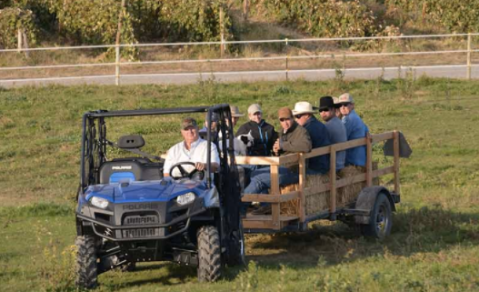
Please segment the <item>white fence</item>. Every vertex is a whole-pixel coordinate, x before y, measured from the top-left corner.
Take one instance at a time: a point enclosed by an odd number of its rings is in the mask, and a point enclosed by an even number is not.
[[[461,34],[411,35],[405,36],[334,38],[287,39],[240,41],[206,42],[162,43],[107,45],[58,47],[14,49],[0,50],[0,59],[3,54],[28,55],[34,52],[80,51],[97,49],[114,50],[115,62],[64,64],[44,65],[40,64],[0,67],[0,85],[11,85],[40,82],[62,82],[70,80],[75,80],[83,82],[106,80],[102,83],[113,83],[117,85],[129,80],[130,83],[153,82],[162,81],[167,84],[169,80],[185,80],[201,77],[205,75],[221,76],[238,81],[247,76],[272,76],[277,79],[290,78],[294,75],[303,77],[313,73],[317,79],[326,78],[340,71],[344,74],[350,74],[353,78],[356,73],[359,78],[367,78],[367,72],[380,71],[382,75],[388,72],[411,70],[424,74],[439,69],[449,73],[450,77],[471,79],[473,72],[479,65],[474,63],[473,54],[478,53],[479,49],[473,49],[473,38],[479,36],[479,33]],[[388,52],[358,52],[340,49],[321,52],[291,53],[297,44],[320,44],[364,42],[387,42],[419,39],[432,41],[439,39],[443,40],[448,38],[452,40],[453,49],[418,51],[413,50]],[[158,48],[203,46],[214,47],[219,46],[220,58],[206,58],[165,60],[121,61],[122,51],[129,48]],[[278,54],[249,57],[225,57],[224,48],[228,46],[261,45],[273,45],[283,46],[282,53]],[[410,65],[406,59],[392,66],[365,66],[344,65],[351,60],[367,57],[369,61],[378,58],[392,59],[397,57],[409,57],[409,61],[425,59],[420,65]],[[51,69],[60,70],[89,68],[94,73],[95,67],[110,68],[102,71],[102,74],[86,74],[82,71],[76,75],[74,71],[72,76],[41,76],[37,73],[29,75],[25,73]],[[191,68],[176,70],[148,69],[148,66],[169,65],[183,66],[192,64],[217,64],[217,69],[199,71]],[[340,68],[331,65],[327,68],[314,68],[313,60],[340,60],[343,64]],[[275,69],[262,68],[256,69],[246,64],[253,62],[271,62],[265,64],[277,64]],[[443,60],[452,55],[464,55],[464,59],[453,58],[446,64],[436,64],[438,60]],[[140,72],[130,73],[124,72],[128,67],[141,65]],[[438,56],[431,65],[427,63],[426,56]],[[301,68],[294,68],[293,62],[303,62]],[[17,74],[22,78],[3,77],[2,74],[13,76]],[[238,65],[233,64],[240,64],[242,69],[238,71]],[[278,68],[277,61],[282,63]]]

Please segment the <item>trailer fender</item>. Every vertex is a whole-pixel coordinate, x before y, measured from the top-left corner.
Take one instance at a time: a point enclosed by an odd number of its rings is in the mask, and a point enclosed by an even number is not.
[[[355,205],[355,210],[364,210],[371,211],[374,207],[377,197],[379,193],[384,193],[390,202],[392,212],[396,211],[394,201],[389,190],[382,186],[374,186],[370,187],[367,187],[362,190],[359,195]],[[369,224],[370,216],[368,215],[355,215],[355,222],[359,224]]]

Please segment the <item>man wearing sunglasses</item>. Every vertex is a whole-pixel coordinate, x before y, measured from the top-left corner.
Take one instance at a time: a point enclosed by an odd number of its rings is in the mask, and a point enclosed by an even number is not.
[[[338,101],[340,105],[340,111],[343,116],[342,121],[345,126],[348,141],[352,140],[366,137],[367,133],[370,132],[368,128],[359,116],[354,109],[354,101],[352,96],[348,93],[345,93],[340,96]],[[366,163],[366,146],[359,146],[347,150],[345,165],[347,166],[350,165],[365,167]]]
[[[287,107],[279,108],[278,116],[282,130],[279,135],[279,139],[277,139],[273,147],[273,152],[277,155],[284,155],[292,153],[305,152],[310,152],[312,148],[311,140],[307,130],[294,121],[291,110]],[[271,182],[270,167],[264,167],[256,170],[251,173],[251,181],[245,189],[244,194],[267,194],[269,189],[271,188]],[[279,167],[279,184],[282,186],[297,183],[299,179],[299,176],[297,166],[291,167],[293,168]],[[268,204],[253,212],[253,214],[271,214],[271,206]]]
[[[348,141],[347,140],[347,136],[345,126],[337,116],[336,113],[336,108],[333,97],[329,96],[322,96],[319,103],[320,104],[319,109],[320,115],[325,124],[331,143],[334,144]],[[343,169],[345,165],[346,151],[340,151],[336,153],[336,171]]]
[[[331,144],[328,132],[324,124],[317,120],[314,115],[315,111],[309,102],[301,101],[303,102],[297,102],[292,112],[296,122],[307,130],[311,138],[312,148],[318,148],[329,145]],[[330,154],[318,156],[308,159],[307,174],[325,174],[329,172],[330,166]]]

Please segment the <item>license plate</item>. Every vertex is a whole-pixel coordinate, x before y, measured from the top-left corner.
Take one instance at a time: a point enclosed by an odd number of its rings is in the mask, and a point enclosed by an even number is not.
[[[125,218],[124,223],[126,225],[145,225],[154,224],[158,223],[158,217],[154,215],[146,215],[142,216],[136,215],[138,216],[129,216]]]

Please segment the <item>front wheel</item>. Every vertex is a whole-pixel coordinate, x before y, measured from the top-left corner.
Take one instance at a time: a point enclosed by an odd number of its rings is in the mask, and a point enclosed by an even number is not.
[[[197,234],[198,248],[198,278],[199,282],[214,282],[220,277],[221,273],[221,247],[219,234],[217,228],[213,226],[204,226],[199,229]]]
[[[390,201],[384,193],[379,193],[377,197],[373,208],[371,211],[369,224],[361,225],[361,230],[363,235],[367,236],[381,240],[385,239],[390,234],[392,226],[392,209]]]
[[[98,261],[96,239],[92,236],[87,235],[85,236],[78,236],[76,240],[77,253],[76,264],[76,268],[77,276],[76,283],[79,288],[84,289],[94,289],[97,285],[98,270],[97,259]]]

